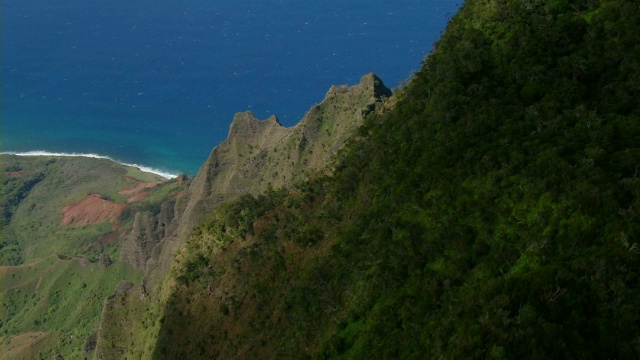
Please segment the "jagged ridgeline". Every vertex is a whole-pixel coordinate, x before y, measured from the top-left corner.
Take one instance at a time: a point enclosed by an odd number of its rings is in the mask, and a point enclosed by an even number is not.
[[[637,101],[640,89],[639,3],[632,1],[562,1],[468,0],[450,23],[441,40],[389,112],[370,114],[355,140],[341,153],[333,173],[317,174],[299,185],[257,196],[246,195],[214,208],[207,199],[186,207],[203,209],[203,221],[178,251],[172,269],[152,299],[122,292],[103,314],[102,353],[105,357],[130,354],[159,359],[188,358],[632,358],[640,357],[639,228],[640,121]],[[217,180],[216,171],[232,165],[215,151],[191,188],[213,200],[216,180],[232,189],[242,180]],[[258,159],[249,147],[238,142],[236,153],[268,164],[268,155]],[[250,128],[253,123],[242,114],[231,129]],[[275,119],[253,126],[277,134]],[[131,331],[115,337],[118,321]],[[145,313],[146,319],[126,321],[139,313]]]
[[[194,226],[211,217],[213,209],[226,200],[245,194],[260,194],[270,189],[298,182],[319,171],[330,172],[329,160],[355,132],[367,114],[380,110],[391,93],[374,74],[364,75],[358,85],[332,87],[323,101],[312,108],[297,126],[283,128],[275,117],[260,121],[249,112],[238,114],[232,122],[228,139],[213,150],[209,159],[193,182],[184,176],[169,181],[105,159],[49,156],[33,157],[2,155],[2,245],[0,249],[0,300],[3,310],[0,314],[0,323],[3,358],[80,358],[84,357],[119,358],[137,344],[148,347],[148,357],[153,353],[155,334],[144,330],[159,319],[154,311],[163,304],[164,294],[156,287],[166,275],[173,261],[176,249],[187,240]],[[118,335],[136,333],[120,344]],[[97,333],[101,310],[103,314],[99,337]],[[121,314],[128,314],[125,319],[117,319]],[[117,312],[127,304],[126,312]]]
[[[362,77],[358,85],[332,87],[322,102],[314,106],[295,127],[283,128],[275,117],[258,121],[251,112],[237,113],[230,127],[228,138],[216,147],[191,183],[187,192],[181,198],[163,203],[159,213],[140,212],[136,214],[132,230],[123,241],[123,257],[134,266],[146,270],[142,285],[124,284],[105,302],[96,354],[97,358],[118,358],[127,354],[134,356],[151,356],[164,312],[163,306],[169,294],[173,292],[173,279],[166,277],[174,261],[176,250],[190,239],[194,228],[215,216],[214,210],[226,201],[241,196],[258,195],[302,181],[319,172],[331,172],[330,160],[348,139],[352,137],[367,115],[381,110],[391,93],[377,76],[369,74]]]

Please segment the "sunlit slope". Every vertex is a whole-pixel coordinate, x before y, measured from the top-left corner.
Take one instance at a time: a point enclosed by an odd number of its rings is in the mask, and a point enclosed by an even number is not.
[[[135,168],[123,166],[108,160],[87,158],[29,157],[2,155],[2,212],[0,286],[0,328],[3,358],[33,358],[41,355],[50,358],[57,354],[78,358],[82,352],[90,353],[95,345],[95,333],[104,301],[121,280],[139,282],[143,274],[121,260],[120,248],[121,236],[131,230],[131,212],[157,209],[158,195],[164,200],[170,193],[166,189],[177,191],[175,181],[169,182],[152,174],[144,173]]]

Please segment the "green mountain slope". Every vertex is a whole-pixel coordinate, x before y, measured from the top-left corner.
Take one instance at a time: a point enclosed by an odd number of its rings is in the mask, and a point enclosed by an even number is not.
[[[391,93],[375,74],[366,74],[357,85],[332,87],[327,93],[324,100],[314,106],[296,126],[284,129],[275,117],[258,121],[251,112],[238,113],[231,123],[228,138],[214,149],[185,193],[178,199],[167,200],[156,214],[136,213],[132,231],[123,239],[123,258],[134,266],[146,270],[141,286],[130,284],[123,287],[105,302],[97,344],[97,358],[109,358],[151,356],[159,328],[158,320],[163,316],[163,304],[171,290],[171,279],[166,278],[172,265],[177,250],[187,242],[193,229],[210,216],[213,210],[228,200],[246,194],[258,195],[275,187],[287,186],[302,181],[317,172],[331,172],[331,157],[353,136],[367,114],[382,111]]]
[[[639,202],[640,124],[637,98],[640,87],[639,5],[632,1],[565,1],[467,0],[391,112],[369,116],[358,138],[349,145],[332,176],[319,176],[293,190],[272,192],[261,198],[244,197],[218,209],[179,252],[166,286],[153,358],[637,358],[640,353]]]
[[[183,178],[160,184],[136,170],[98,159],[2,158],[0,270],[0,326],[3,358],[67,357],[170,359],[341,358],[639,358],[640,350],[639,238],[640,96],[640,5],[630,0],[467,0],[409,85],[393,96],[372,73],[352,87],[335,87],[294,128],[283,128],[274,117],[261,122],[247,112],[235,116],[227,141],[215,148],[193,182]]]
[[[238,113],[231,123],[228,138],[213,149],[209,157],[193,180],[186,195],[184,208],[176,212],[178,227],[174,232],[169,232],[158,246],[158,250],[147,266],[145,281],[149,288],[155,287],[168,272],[177,247],[183,243],[193,228],[201,223],[213,209],[226,200],[246,194],[258,195],[270,188],[289,186],[326,167],[332,157],[356,131],[363,121],[365,115],[379,110],[391,93],[377,76],[371,73],[363,76],[358,84],[351,86],[333,86],[319,104],[314,105],[297,125],[288,128],[282,127],[274,116],[262,121],[255,118],[251,112]]]

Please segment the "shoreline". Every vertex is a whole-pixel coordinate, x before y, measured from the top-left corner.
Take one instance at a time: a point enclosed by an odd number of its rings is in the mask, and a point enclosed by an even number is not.
[[[85,153],[66,153],[50,152],[38,150],[22,152],[0,152],[0,155],[30,156],[39,156],[62,157],[81,157],[99,159],[106,159],[125,166],[135,167],[144,172],[155,174],[169,180],[177,177],[181,174],[164,171],[141,165],[123,162],[104,155]]]

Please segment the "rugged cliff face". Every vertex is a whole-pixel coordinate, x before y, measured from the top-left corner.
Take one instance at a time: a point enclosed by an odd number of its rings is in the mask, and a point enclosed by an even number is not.
[[[128,234],[122,238],[122,260],[130,264],[137,269],[143,269],[146,263],[149,258],[154,247],[160,239],[162,235],[157,234],[156,227],[159,223],[150,212],[138,212],[135,216],[132,228]]]
[[[262,121],[255,118],[251,112],[240,113],[236,115],[231,125],[228,138],[213,150],[209,158],[200,170],[189,190],[191,196],[186,211],[189,227],[198,222],[212,207],[224,200],[244,194],[259,194],[270,188],[278,188],[290,185],[305,178],[310,174],[327,165],[331,157],[338,151],[361,124],[365,116],[379,107],[391,93],[376,75],[369,74],[362,77],[359,84],[351,87],[345,86],[332,87],[320,104],[314,105],[301,121],[295,127],[283,128],[275,117]]]
[[[215,148],[190,185],[184,197],[175,202],[172,211],[174,217],[164,218],[164,236],[156,240],[142,240],[144,236],[134,231],[130,236],[139,238],[137,242],[158,243],[146,267],[145,285],[147,289],[155,287],[169,270],[173,255],[181,242],[186,239],[194,226],[200,223],[220,203],[243,194],[260,194],[270,188],[277,188],[290,185],[325,167],[331,158],[355,132],[367,114],[381,108],[391,92],[374,73],[362,77],[358,85],[332,87],[322,102],[314,106],[296,126],[288,128],[283,127],[274,115],[264,121],[256,119],[251,112],[238,113],[231,123],[228,138]],[[140,265],[140,260],[130,259]],[[168,204],[162,208],[170,209]]]
[[[362,123],[367,114],[380,110],[391,93],[376,75],[369,74],[362,77],[358,85],[332,87],[322,102],[314,106],[296,126],[285,129],[274,116],[260,121],[250,112],[238,113],[232,121],[227,139],[214,149],[185,193],[162,204],[160,211],[157,215],[146,212],[136,214],[132,229],[123,239],[122,259],[137,268],[145,268],[145,277],[141,286],[128,285],[123,287],[105,303],[99,335],[97,353],[99,358],[117,358],[127,351],[151,354],[147,346],[154,341],[158,327],[149,319],[145,330],[140,330],[141,316],[161,316],[160,302],[166,299],[171,283],[161,283],[171,268],[176,250],[189,239],[194,226],[201,224],[216,207],[227,200],[246,194],[258,195],[270,189],[290,186],[321,170],[331,171],[330,160],[344,145]],[[135,345],[128,344],[132,329],[137,329]],[[115,320],[128,326],[111,326]]]

